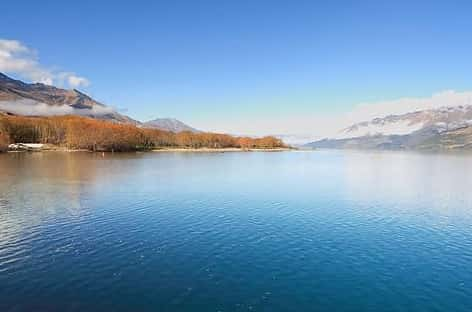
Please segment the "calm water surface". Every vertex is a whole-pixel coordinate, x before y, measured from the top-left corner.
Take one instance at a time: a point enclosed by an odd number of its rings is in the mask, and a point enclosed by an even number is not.
[[[315,152],[251,153],[157,153],[98,155],[87,153],[13,153],[0,155],[0,311],[396,311],[472,311],[472,155],[319,151]]]

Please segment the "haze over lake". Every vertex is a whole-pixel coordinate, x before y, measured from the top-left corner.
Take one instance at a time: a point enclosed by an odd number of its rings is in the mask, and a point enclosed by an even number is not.
[[[315,311],[470,311],[472,304],[472,156],[466,153],[452,154],[397,152],[314,151],[310,152],[235,153],[148,153],[110,154],[42,152],[0,154],[0,311]]]

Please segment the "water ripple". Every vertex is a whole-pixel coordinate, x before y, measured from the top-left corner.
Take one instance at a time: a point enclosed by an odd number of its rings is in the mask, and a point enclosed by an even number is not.
[[[373,155],[344,152],[340,154],[312,153],[292,153],[203,155],[155,154],[110,156],[109,160],[99,160],[88,154],[61,155],[53,153],[35,159],[27,154],[19,160],[10,155],[0,155],[0,246],[0,305],[1,311],[59,310],[80,311],[127,310],[162,311],[244,311],[251,310],[274,311],[312,310],[355,311],[361,310],[382,311],[468,311],[472,303],[472,228],[472,196],[469,191],[472,181],[463,169],[472,164],[472,159],[444,157],[441,175],[432,177],[426,169],[438,160],[427,155],[404,154],[394,171],[386,169],[400,157],[396,154]]]

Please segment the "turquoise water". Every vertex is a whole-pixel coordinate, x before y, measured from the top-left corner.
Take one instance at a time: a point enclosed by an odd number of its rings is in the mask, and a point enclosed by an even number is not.
[[[421,154],[402,152],[376,152],[319,151],[315,152],[248,153],[154,153],[101,155],[88,153],[13,153],[0,155],[0,311],[407,311],[472,311],[472,156],[464,154]]]

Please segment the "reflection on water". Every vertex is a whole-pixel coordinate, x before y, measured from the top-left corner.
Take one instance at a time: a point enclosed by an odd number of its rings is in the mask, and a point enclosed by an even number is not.
[[[368,198],[379,195],[384,200],[389,198],[393,201],[403,200],[419,200],[432,199],[430,204],[441,203],[449,196],[457,196],[458,194],[466,200],[470,200],[469,191],[472,184],[472,154],[427,154],[400,152],[385,152],[357,153],[351,152],[345,158],[345,176],[347,180],[349,190],[354,194],[360,194],[361,197]]]
[[[114,154],[72,153],[11,153],[0,156],[0,311],[58,310],[85,311],[121,310],[162,311],[291,311],[295,310],[376,311],[448,311],[469,311],[472,304],[472,195],[471,154],[427,154],[396,152],[316,151],[312,152],[256,153],[150,153]]]

